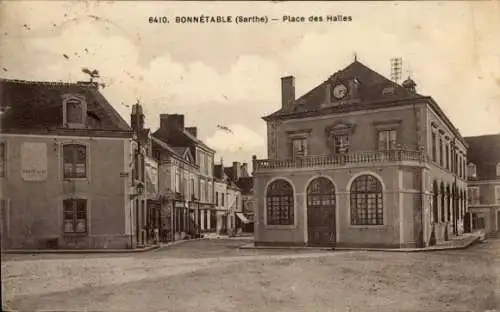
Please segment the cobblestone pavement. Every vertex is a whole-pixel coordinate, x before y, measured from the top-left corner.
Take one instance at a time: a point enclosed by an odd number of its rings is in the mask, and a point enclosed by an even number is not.
[[[19,311],[56,310],[61,311],[192,311],[199,309],[206,311],[448,311],[482,311],[498,309],[500,301],[500,240],[488,241],[465,250],[440,251],[429,253],[395,253],[350,251],[316,252],[301,250],[240,250],[236,248],[249,241],[229,240],[205,240],[188,242],[151,252],[132,254],[111,254],[61,255],[56,254],[30,255],[7,255],[2,263],[6,303]]]

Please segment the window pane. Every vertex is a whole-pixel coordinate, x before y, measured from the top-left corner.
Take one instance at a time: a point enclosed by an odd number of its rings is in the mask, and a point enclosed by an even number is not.
[[[382,189],[380,182],[375,177],[368,175],[364,175],[357,178],[353,183],[351,187],[351,223],[355,225],[383,225],[383,220]]]
[[[71,232],[75,232],[74,224],[73,220],[64,220],[64,232],[71,233]]]

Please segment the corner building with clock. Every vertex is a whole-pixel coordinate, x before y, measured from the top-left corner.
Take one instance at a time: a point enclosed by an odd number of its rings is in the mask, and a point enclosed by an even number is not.
[[[400,85],[388,79],[355,60],[352,64],[330,76],[327,80],[300,97],[295,97],[294,76],[282,77],[282,102],[279,110],[263,118],[267,123],[268,159],[253,158],[254,187],[256,194],[255,245],[281,245],[343,247],[416,248],[428,246],[470,230],[471,219],[466,203],[466,157],[467,145],[459,132],[433,99],[416,93],[416,84],[410,77]]]

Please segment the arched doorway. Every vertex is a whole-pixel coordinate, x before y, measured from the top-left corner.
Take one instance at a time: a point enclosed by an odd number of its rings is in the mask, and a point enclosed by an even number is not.
[[[335,220],[336,200],[334,184],[326,178],[320,177],[311,181],[307,189],[307,209],[308,231],[308,245],[315,246],[334,246],[336,241]]]

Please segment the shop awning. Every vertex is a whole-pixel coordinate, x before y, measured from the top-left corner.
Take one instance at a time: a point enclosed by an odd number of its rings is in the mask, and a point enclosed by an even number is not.
[[[236,214],[240,219],[240,220],[246,224],[251,222],[251,221],[247,219],[245,215],[242,213],[236,213]]]

